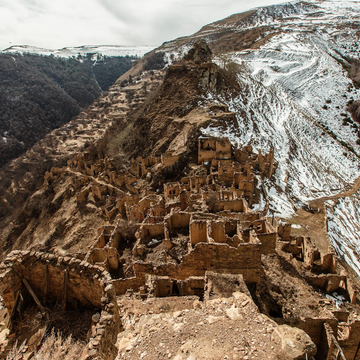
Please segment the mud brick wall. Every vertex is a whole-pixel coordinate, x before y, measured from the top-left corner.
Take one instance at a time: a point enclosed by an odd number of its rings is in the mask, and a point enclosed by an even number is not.
[[[262,275],[261,262],[261,244],[259,242],[247,244],[240,244],[238,248],[233,248],[226,244],[218,244],[198,243],[195,247],[184,259],[179,265],[169,264],[165,264],[155,267],[150,263],[138,262],[134,264],[134,271],[136,275],[132,278],[111,280],[117,295],[125,294],[130,287],[135,291],[138,291],[140,287],[145,285],[145,278],[147,274],[161,276],[167,276],[176,280],[186,280],[187,278],[197,276],[204,277],[207,270],[228,274],[241,275],[246,283],[255,283],[259,282]]]
[[[355,287],[351,279],[348,277],[346,281],[346,285],[350,300],[351,303],[355,304],[357,299],[358,294],[358,290]]]
[[[216,158],[216,151],[212,150],[199,150],[198,153],[198,164],[200,164],[204,161],[206,162]]]
[[[207,271],[205,277],[205,292],[204,296],[205,300],[209,300],[210,298],[221,297],[231,297],[234,292],[240,291],[246,294],[251,297],[250,293],[243,279],[243,276],[241,275],[219,274],[211,271]]]
[[[118,253],[116,249],[111,247],[104,247],[106,248],[97,249],[93,249],[90,253],[86,260],[91,264],[107,262],[110,270],[114,270],[118,269],[119,264],[118,257]]]
[[[283,241],[290,241],[291,225],[292,224],[286,223],[285,224],[279,223],[278,228],[278,234]]]
[[[198,243],[207,241],[207,222],[202,220],[194,220],[196,221],[191,221],[190,226],[190,240],[192,245],[198,244]]]
[[[308,334],[319,349],[324,350],[329,349],[329,343],[324,325],[325,321],[329,325],[334,335],[338,333],[338,320],[335,318],[301,318],[281,319],[277,319],[278,325],[285,324],[302,329]],[[358,347],[360,342],[360,320],[354,319],[348,323],[349,327],[348,336],[338,341],[346,359],[360,360],[360,355],[358,351]],[[328,357],[320,357],[326,359]]]
[[[227,239],[225,235],[225,221],[215,221],[210,223],[211,231],[211,236],[214,240],[216,242],[221,243],[225,243]]]
[[[322,275],[306,276],[305,275],[305,280],[310,284],[315,287],[321,288],[330,293],[331,292],[336,291],[339,287],[343,287],[345,290],[347,277],[345,275],[329,274],[320,274]]]
[[[92,327],[90,340],[86,347],[86,356],[82,359],[92,359],[100,356],[104,359],[112,359],[117,355],[117,350],[114,345],[121,327],[115,292],[113,287],[110,283],[111,279],[110,274],[101,268],[71,257],[58,257],[52,254],[26,251],[13,251],[1,265],[0,285],[4,290],[4,298],[6,306],[10,311],[14,304],[10,299],[14,293],[27,291],[21,280],[25,278],[41,302],[46,306],[45,299],[55,302],[61,299],[70,302],[74,300],[81,305],[101,312],[98,323]],[[7,286],[10,282],[13,286]]]
[[[236,212],[242,212],[246,213],[248,209],[245,203],[244,199],[237,199],[233,200],[224,200],[216,201],[216,205],[215,205],[217,213],[219,211],[228,210]]]
[[[145,285],[145,280],[146,282],[145,275],[148,274],[153,274],[153,265],[150,263],[138,262],[134,262],[134,270],[135,276],[130,278],[112,280],[111,282],[113,285],[117,296],[125,294],[127,290],[131,288],[135,291],[138,291],[140,287]]]
[[[138,276],[124,279],[117,279],[112,281],[115,291],[117,296],[125,294],[128,289],[132,289],[135,291],[139,291],[140,287],[145,285],[145,276],[137,275]]]

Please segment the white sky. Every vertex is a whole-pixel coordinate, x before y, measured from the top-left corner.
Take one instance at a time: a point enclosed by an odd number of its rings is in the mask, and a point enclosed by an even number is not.
[[[179,0],[17,0],[0,0],[0,51],[12,45],[29,45],[51,49],[56,49],[64,47],[87,45],[160,45],[165,41],[172,40],[178,37],[192,34],[197,31],[204,25],[222,19],[235,13],[242,12],[255,7],[284,2],[283,0]]]

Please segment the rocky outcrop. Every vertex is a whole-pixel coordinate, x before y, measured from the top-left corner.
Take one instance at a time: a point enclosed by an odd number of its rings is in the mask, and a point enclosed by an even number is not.
[[[192,61],[196,64],[205,63],[205,62],[209,62],[211,61],[212,53],[207,43],[204,39],[202,39],[197,41],[189,51],[187,55],[183,58],[188,61]]]

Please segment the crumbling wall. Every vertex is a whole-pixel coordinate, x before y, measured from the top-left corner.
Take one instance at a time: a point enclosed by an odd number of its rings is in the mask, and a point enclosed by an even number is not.
[[[251,145],[249,145],[242,148],[236,150],[234,156],[235,160],[239,162],[240,164],[251,165],[254,169],[258,170],[263,174],[269,178],[272,176],[274,169],[274,148],[271,147],[268,154],[262,155],[260,149],[258,154],[254,154]]]
[[[190,253],[184,257],[182,262],[177,266],[173,266],[161,265],[156,268],[155,274],[164,276],[166,275],[176,279],[183,280],[191,276],[205,276],[206,270],[213,270],[219,273],[242,274],[246,283],[255,283],[260,281],[261,273],[261,246],[260,242],[249,244],[240,244],[238,248],[233,248],[226,244],[218,244],[198,243]]]
[[[278,325],[286,324],[287,325],[298,328],[306,332],[310,337],[317,347],[319,346],[322,340],[322,336],[324,329],[323,323],[327,322],[333,331],[333,332],[337,334],[337,328],[338,322],[335,317],[323,318],[307,318],[303,317],[301,318],[297,318],[277,319]]]
[[[150,294],[155,297],[167,297],[172,295],[173,291],[173,280],[172,280],[167,276],[146,275],[146,286],[147,284],[149,294]]]
[[[91,264],[95,264],[101,266],[103,266],[106,270],[111,271],[118,269],[119,265],[118,253],[116,248],[111,247],[106,247],[99,249],[100,248],[93,249],[90,253],[88,257],[86,257],[86,261],[90,263]]]
[[[275,252],[276,245],[277,235],[276,233],[262,234],[257,233],[257,236],[259,240],[261,243],[262,251],[261,249],[262,254],[267,254],[265,255],[272,254]]]
[[[219,221],[214,221],[210,223],[211,234],[212,240],[213,238],[215,242],[220,243],[225,243],[227,240],[225,230],[225,220],[220,221],[218,220]]]
[[[65,304],[74,302],[86,307],[102,312],[96,325],[92,328],[90,341],[87,345],[87,353],[84,359],[92,359],[99,357],[111,360],[118,354],[115,346],[117,335],[121,329],[119,314],[115,292],[113,287],[110,283],[111,279],[110,274],[99,267],[71,257],[58,257],[54,255],[30,251],[13,251],[0,266],[3,271],[0,277],[0,283],[3,290],[3,298],[10,313],[14,305],[14,300],[18,291],[23,292],[27,291],[22,280],[26,280],[37,297],[46,307],[47,301],[55,303],[60,300]]]
[[[214,201],[214,207],[216,212],[225,211],[240,212],[247,213],[249,210],[246,200],[242,198],[243,199],[225,200],[218,200]]]
[[[154,237],[161,235],[165,236],[164,235],[164,223],[160,223],[152,224],[145,223],[141,225],[139,229],[136,233],[136,237],[140,242],[138,243],[143,244],[149,239],[149,238]]]
[[[172,165],[178,161],[180,157],[180,155],[173,155],[175,154],[171,151],[169,151],[161,155],[161,159],[162,167],[164,168]]]
[[[204,138],[198,140],[198,164],[201,164],[202,162],[206,162],[210,161],[214,159],[224,159],[231,158],[231,144],[228,139],[224,139],[218,140],[210,138]]]
[[[291,225],[292,224],[286,223],[279,223],[278,228],[278,234],[283,241],[290,241]]]
[[[179,182],[174,182],[170,183],[165,183],[164,186],[164,197],[166,202],[179,196],[181,188]]]
[[[337,263],[337,259],[335,249],[331,246],[329,246],[329,249],[327,254],[321,254],[321,262],[322,268],[326,271],[330,271],[328,272],[335,273],[336,271]]]
[[[218,244],[198,243],[190,253],[185,256],[179,265],[171,264],[164,264],[154,267],[151,263],[139,262],[134,262],[134,270],[135,276],[131,278],[112,280],[117,295],[125,294],[128,289],[138,290],[146,284],[146,275],[164,276],[174,280],[183,281],[191,277],[204,277],[207,270],[211,270],[224,274],[241,274],[246,283],[255,283],[259,282],[262,274],[261,261],[261,243],[255,239],[253,243],[244,244],[240,244],[238,248],[233,248],[226,244]],[[192,296],[192,293],[187,294]]]
[[[192,245],[195,245],[201,242],[206,242],[207,240],[207,224],[206,220],[192,220],[190,223],[190,240]]]
[[[346,290],[346,281],[347,277],[345,275],[331,274],[323,274],[319,275],[305,276],[305,280],[314,287],[320,288],[324,290],[329,293],[331,293],[335,291],[340,287]]]
[[[171,232],[176,229],[189,229],[190,220],[191,216],[191,213],[183,212],[174,212],[166,216],[164,220],[167,224],[167,229]]]

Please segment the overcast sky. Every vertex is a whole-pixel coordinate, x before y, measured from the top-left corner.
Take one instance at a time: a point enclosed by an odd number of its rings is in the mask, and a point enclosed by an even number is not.
[[[197,31],[204,25],[236,13],[242,12],[254,7],[284,2],[275,0],[131,0],[0,0],[0,51],[12,45],[31,45],[44,48],[55,49],[72,46],[91,45],[160,45],[165,41],[171,40],[180,36],[189,35]]]

